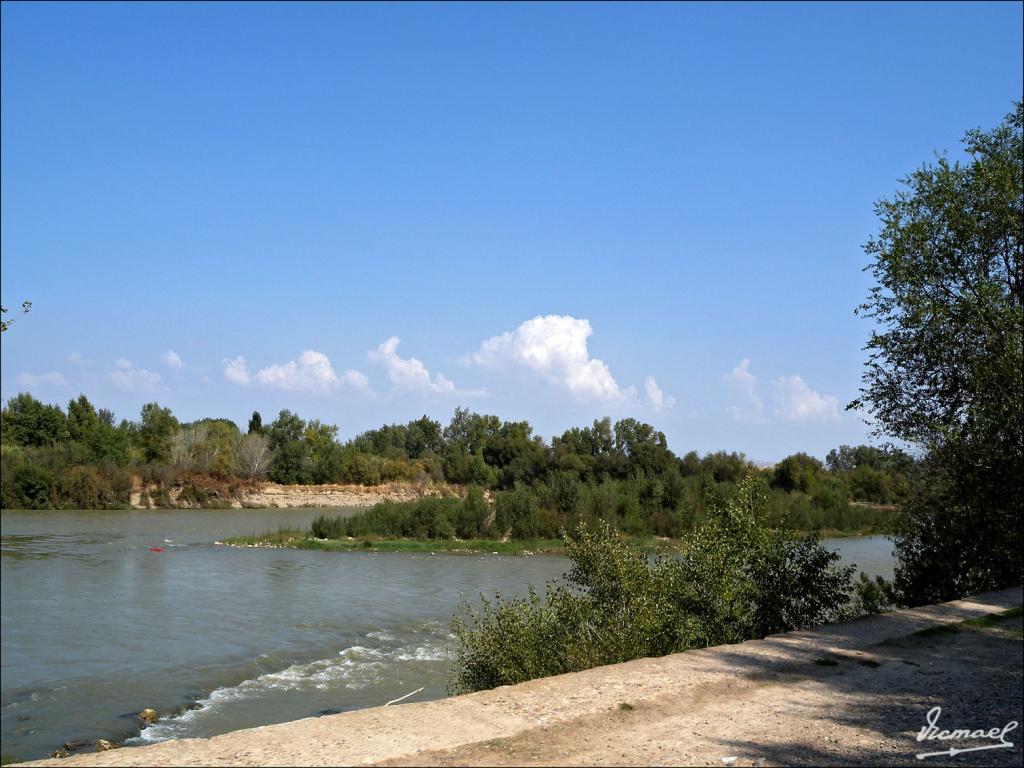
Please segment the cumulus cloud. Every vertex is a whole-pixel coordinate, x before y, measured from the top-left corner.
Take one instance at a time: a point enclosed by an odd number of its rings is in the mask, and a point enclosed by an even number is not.
[[[838,400],[835,396],[819,393],[810,388],[800,375],[778,377],[773,382],[773,415],[784,420],[796,422],[839,422]],[[767,421],[764,415],[764,403],[758,389],[758,379],[750,370],[750,360],[744,358],[737,367],[724,377],[743,399],[742,406],[731,406],[728,411],[736,421],[763,423]]]
[[[364,374],[356,370],[347,370],[341,377],[343,383],[356,390],[366,393],[371,393],[368,377]]]
[[[367,394],[371,394],[368,378],[363,373],[353,370],[345,371],[340,377],[335,371],[327,355],[314,350],[305,350],[294,360],[281,364],[270,365],[251,374],[247,362],[243,356],[222,359],[222,369],[224,377],[235,384],[247,385],[253,382],[285,391],[324,394],[342,385]]]
[[[180,356],[174,350],[169,350],[162,354],[162,359],[167,366],[174,369],[179,369],[184,367],[184,364]]]
[[[604,361],[589,356],[588,341],[593,332],[589,320],[566,316],[549,315],[536,317],[523,323],[516,329],[485,340],[471,358],[472,362],[484,368],[498,369],[521,368],[539,376],[549,383],[566,390],[577,400],[608,402],[629,398],[630,390],[621,390]]]
[[[245,358],[241,356],[233,358],[226,358],[222,360],[222,367],[224,377],[235,384],[246,385],[250,384],[251,378]]]
[[[661,412],[673,408],[676,402],[674,397],[665,395],[664,391],[659,387],[654,377],[648,376],[645,380],[645,389],[648,405],[656,412]]]
[[[735,421],[741,421],[759,423],[764,421],[764,403],[757,389],[757,378],[750,370],[750,360],[745,358],[729,373],[723,377],[743,400],[742,406],[733,405],[726,410]]]
[[[127,391],[153,391],[162,388],[162,378],[159,373],[136,368],[130,360],[120,358],[114,361],[115,370],[108,373],[106,377],[114,386]]]
[[[774,383],[774,414],[786,420],[805,422],[832,422],[839,421],[838,400],[835,396],[821,394],[811,389],[799,375],[778,377]]]
[[[255,378],[259,383],[287,391],[327,392],[338,384],[339,380],[327,356],[323,353],[312,350],[304,350],[297,359],[283,364],[269,366],[258,371]]]
[[[84,357],[79,351],[73,351],[67,355],[66,359],[68,363],[75,366],[86,365],[92,362]]]
[[[30,372],[22,372],[16,378],[19,385],[28,388],[33,388],[43,386],[64,387],[70,384],[63,374],[57,371],[51,371],[41,374],[34,374]]]
[[[392,336],[369,354],[370,358],[385,367],[387,378],[395,389],[405,391],[416,391],[443,394],[451,394],[457,392],[454,383],[438,372],[432,376],[421,361],[414,357],[402,358],[397,353],[397,348],[400,342],[399,336]]]

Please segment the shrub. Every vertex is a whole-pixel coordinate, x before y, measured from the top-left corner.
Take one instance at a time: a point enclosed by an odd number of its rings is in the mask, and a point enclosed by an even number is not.
[[[842,616],[849,599],[852,567],[837,567],[838,555],[823,548],[817,539],[767,527],[764,516],[766,500],[749,477],[729,502],[712,510],[707,521],[690,536],[683,554],[649,556],[626,542],[605,522],[578,525],[574,536],[564,535],[566,551],[574,566],[563,580],[550,583],[543,601],[532,588],[527,598],[482,597],[479,611],[464,603],[451,624],[460,645],[449,685],[451,692],[475,691],[534,678],[715,644],[738,642],[777,632],[813,626]]]
[[[853,597],[848,611],[851,618],[866,615],[872,615],[890,611],[899,607],[900,603],[893,583],[879,575],[873,579],[864,572],[860,572],[858,580],[853,584]]]
[[[329,517],[321,515],[314,519],[311,525],[311,533],[313,537],[323,539],[336,539],[344,536],[344,519],[340,517]]]
[[[499,536],[509,536],[515,539],[523,539],[536,538],[539,534],[538,504],[535,495],[527,488],[521,484],[516,484],[513,490],[497,492],[494,497],[495,519],[495,527]]]
[[[53,478],[50,472],[37,465],[26,463],[16,467],[13,474],[14,506],[29,509],[48,509],[52,507],[53,493]]]

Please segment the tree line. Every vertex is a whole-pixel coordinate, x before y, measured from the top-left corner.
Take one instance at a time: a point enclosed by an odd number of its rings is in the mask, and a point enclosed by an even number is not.
[[[337,426],[282,410],[269,424],[255,411],[243,432],[232,420],[216,418],[181,423],[170,410],[154,402],[144,405],[137,420],[116,420],[109,410],[96,408],[83,394],[62,409],[23,392],[10,400],[0,414],[3,457],[0,491],[4,508],[125,508],[135,476],[143,487],[154,487],[157,505],[170,505],[168,489],[183,488],[187,503],[216,506],[227,500],[203,492],[212,480],[238,489],[248,482],[268,480],[284,484],[346,483],[372,485],[396,481],[426,485],[446,483],[489,491],[495,507],[493,518],[508,522],[501,532],[523,538],[556,536],[582,514],[612,520],[624,532],[676,536],[702,519],[707,505],[725,500],[744,476],[755,476],[766,493],[773,518],[803,529],[884,529],[891,511],[849,503],[897,504],[915,472],[914,458],[896,449],[842,446],[829,453],[824,463],[802,452],[788,457],[772,468],[760,470],[739,453],[673,454],[662,431],[635,419],[597,419],[589,426],[569,429],[547,442],[525,421],[509,421],[457,407],[447,426],[426,416],[406,423],[382,426],[341,442]],[[442,536],[451,526],[442,524],[429,535]]]

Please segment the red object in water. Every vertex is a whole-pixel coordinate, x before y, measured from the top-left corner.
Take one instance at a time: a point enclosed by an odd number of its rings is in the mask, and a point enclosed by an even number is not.
[[[151,547],[150,546],[149,551],[158,553],[162,553],[165,549],[161,547]]]

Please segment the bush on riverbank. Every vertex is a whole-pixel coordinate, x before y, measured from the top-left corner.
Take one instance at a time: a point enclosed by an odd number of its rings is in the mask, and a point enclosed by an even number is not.
[[[90,464],[73,463],[74,458],[66,448],[27,448],[4,445],[0,462],[0,506],[5,509],[122,509],[128,506],[131,487],[131,475],[126,469],[109,460]]]
[[[810,627],[843,617],[850,599],[853,568],[837,566],[838,555],[825,549],[816,538],[769,526],[766,514],[767,500],[754,479],[747,478],[730,500],[709,509],[708,518],[687,537],[685,547],[676,555],[650,555],[624,541],[607,522],[581,523],[573,535],[565,535],[566,553],[574,565],[563,580],[550,583],[543,598],[532,588],[527,598],[482,597],[479,611],[464,604],[451,625],[460,643],[449,687],[453,694],[481,690],[541,677],[700,647],[738,642],[788,630]]]
[[[320,539],[339,539],[345,537],[377,536],[414,539],[495,538],[492,514],[480,487],[470,487],[463,498],[429,496],[410,502],[381,502],[371,508],[348,517],[318,516],[311,525],[311,536]]]
[[[406,502],[382,502],[369,509],[347,517],[320,516],[312,523],[310,536],[320,539],[375,537],[434,540],[451,539],[481,539],[522,540],[559,538],[563,530],[573,530],[581,520],[590,525],[599,521],[617,531],[636,537],[682,537],[707,520],[707,505],[722,505],[736,487],[734,483],[701,486],[684,480],[674,492],[644,477],[583,483],[569,473],[559,473],[546,482],[516,483],[512,490],[492,492],[492,502],[488,505],[482,488],[468,487],[463,499],[428,497]],[[748,479],[764,502],[764,519],[769,526],[807,530],[868,533],[886,530],[893,511],[885,507],[852,505],[840,496],[829,496],[830,502],[820,506],[812,496],[796,491],[788,493],[772,488],[764,476],[751,474]]]

